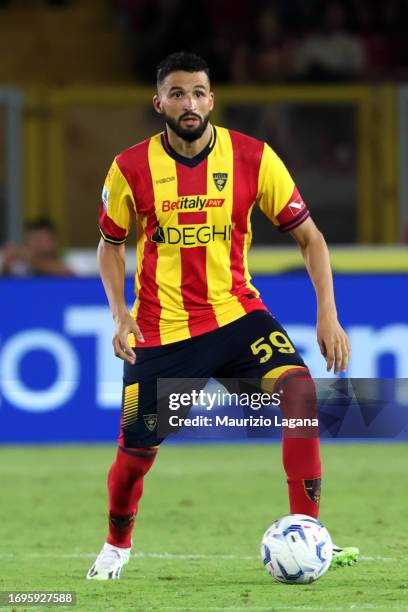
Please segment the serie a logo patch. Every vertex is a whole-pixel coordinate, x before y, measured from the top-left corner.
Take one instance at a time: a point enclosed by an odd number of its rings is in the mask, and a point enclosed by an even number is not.
[[[223,190],[225,186],[227,181],[228,175],[227,173],[223,173],[219,172],[221,173],[213,173],[213,178],[215,185],[219,191]]]

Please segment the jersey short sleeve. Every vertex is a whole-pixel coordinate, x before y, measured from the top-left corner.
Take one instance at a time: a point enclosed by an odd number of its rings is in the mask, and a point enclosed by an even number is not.
[[[116,244],[120,244],[124,242],[128,234],[132,213],[135,209],[135,205],[132,191],[125,177],[122,173],[116,160],[114,160],[106,177],[102,192],[102,200],[100,205],[99,218],[99,226],[101,234],[105,241]]]
[[[290,231],[302,223],[310,214],[310,213],[285,165],[275,152],[265,142],[260,166],[258,180],[258,191],[257,200],[261,209],[272,222],[283,232]]]

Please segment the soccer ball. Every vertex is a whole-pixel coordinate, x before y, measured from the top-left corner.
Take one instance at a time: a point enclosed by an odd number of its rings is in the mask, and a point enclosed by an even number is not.
[[[323,576],[328,569],[332,560],[333,548],[331,538],[325,527],[317,520],[309,516],[300,514],[291,514],[283,517],[275,521],[266,531],[262,539],[261,548],[261,556],[265,567],[271,576],[280,582],[291,584],[303,584],[312,582]]]

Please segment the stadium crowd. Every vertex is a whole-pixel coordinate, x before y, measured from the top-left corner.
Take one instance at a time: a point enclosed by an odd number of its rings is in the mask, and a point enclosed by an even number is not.
[[[245,83],[252,82],[266,83],[277,82],[332,82],[350,80],[369,81],[386,78],[401,79],[408,75],[408,52],[406,42],[408,0],[389,0],[383,3],[373,0],[320,1],[282,0],[234,0],[233,11],[230,3],[217,0],[197,0],[193,3],[186,0],[113,0],[119,24],[127,34],[135,79],[150,83],[156,65],[161,57],[177,48],[192,50],[205,56],[212,67],[212,79],[219,82]]]
[[[48,218],[39,218],[24,224],[24,231],[21,243],[9,242],[0,245],[0,275],[21,277],[28,276],[70,276],[74,273],[64,262],[61,257],[61,251],[58,239],[57,229]]]

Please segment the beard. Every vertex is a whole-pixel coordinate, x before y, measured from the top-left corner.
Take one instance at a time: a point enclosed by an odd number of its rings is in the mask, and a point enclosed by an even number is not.
[[[198,115],[190,112],[186,112],[176,120],[165,113],[164,117],[167,124],[175,133],[179,137],[189,143],[193,142],[201,137],[205,130],[209,122],[210,114],[208,114],[202,118]],[[192,116],[200,120],[197,127],[189,129],[187,128],[182,128],[181,121],[188,116]]]

